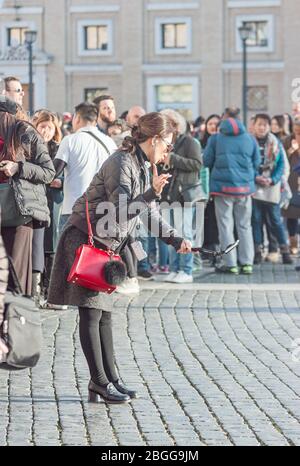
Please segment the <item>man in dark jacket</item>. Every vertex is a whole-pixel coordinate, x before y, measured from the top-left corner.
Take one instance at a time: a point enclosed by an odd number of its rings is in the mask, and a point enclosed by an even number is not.
[[[234,231],[236,229],[240,242],[238,250],[239,262],[241,266],[241,274],[251,274],[254,256],[254,249],[251,224],[252,204],[251,195],[256,191],[255,178],[260,162],[260,156],[258,147],[253,137],[248,134],[243,124],[237,118],[227,118],[220,124],[220,134],[212,135],[204,152],[204,163],[211,171],[210,190],[215,199],[215,205],[221,248],[224,249],[235,240]],[[216,272],[238,274],[239,270],[237,266],[237,254],[235,249],[224,257],[224,265],[216,268]]]

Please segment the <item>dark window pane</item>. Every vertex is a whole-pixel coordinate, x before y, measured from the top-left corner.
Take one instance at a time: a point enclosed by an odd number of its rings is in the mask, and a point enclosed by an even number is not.
[[[187,25],[184,23],[176,23],[172,24],[167,22],[166,24],[162,24],[161,28],[162,34],[162,48],[186,48],[187,44]]]
[[[108,89],[106,88],[85,88],[84,91],[84,100],[88,102],[92,102],[95,98],[101,95],[108,94]]]
[[[85,50],[107,50],[108,46],[108,30],[107,26],[89,26],[84,28],[85,30]]]
[[[268,111],[268,86],[248,86],[247,91],[247,106],[248,110],[257,112],[258,111]]]
[[[268,24],[267,21],[255,21],[251,22],[244,22],[244,26],[245,25],[251,29],[250,36],[248,40],[247,41],[247,45],[251,47],[264,47],[268,46],[268,42],[267,29]]]
[[[27,30],[27,28],[10,28],[7,30],[8,36],[8,41],[7,39],[8,46],[16,46],[23,45],[25,42],[25,33]]]

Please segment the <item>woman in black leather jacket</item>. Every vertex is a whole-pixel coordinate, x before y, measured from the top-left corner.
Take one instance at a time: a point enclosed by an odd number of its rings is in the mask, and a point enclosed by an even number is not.
[[[115,369],[112,333],[111,312],[113,308],[111,296],[67,283],[67,278],[74,259],[76,249],[82,244],[87,242],[86,197],[89,204],[89,210],[96,246],[118,251],[125,246],[128,237],[133,235],[139,217],[155,233],[182,253],[191,252],[191,244],[179,237],[173,229],[161,219],[155,202],[159,197],[164,186],[168,183],[169,175],[158,176],[156,164],[164,160],[171,148],[175,129],[174,123],[166,116],[153,112],[140,118],[138,126],[133,129],[132,136],[125,139],[122,148],[118,150],[105,161],[100,171],[94,178],[85,194],[77,200],[73,208],[73,212],[60,238],[52,274],[48,298],[49,303],[78,306],[80,318],[80,341],[89,367],[91,379],[89,385],[90,401],[96,401],[98,394],[108,403],[126,403],[137,396],[136,392],[127,389],[120,381]],[[153,174],[151,186],[149,168],[152,164]]]

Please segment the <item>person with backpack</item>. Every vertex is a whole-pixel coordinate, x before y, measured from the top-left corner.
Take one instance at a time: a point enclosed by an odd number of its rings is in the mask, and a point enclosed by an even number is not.
[[[84,102],[75,107],[75,113],[72,122],[74,133],[64,138],[61,143],[54,160],[54,164],[56,171],[56,179],[64,172],[64,181],[63,192],[64,196],[60,224],[60,233],[72,212],[72,208],[76,200],[82,195],[89,185],[95,175],[100,169],[104,161],[118,148],[112,139],[99,131],[96,126],[98,117],[98,107],[94,104]]]
[[[230,114],[230,109],[226,109],[225,116],[220,125],[220,132],[210,137],[204,153],[204,165],[211,170],[210,187],[211,195],[214,196],[216,216],[220,242],[222,250],[235,241],[235,228],[239,239],[238,258],[236,249],[224,257],[224,264],[215,268],[216,272],[235,274],[251,274],[253,270],[254,250],[251,221],[252,209],[252,196],[256,190],[255,179],[260,162],[260,155],[258,146],[254,138],[246,132],[246,128],[237,117],[236,111]],[[238,267],[238,259],[241,266],[241,271]]]

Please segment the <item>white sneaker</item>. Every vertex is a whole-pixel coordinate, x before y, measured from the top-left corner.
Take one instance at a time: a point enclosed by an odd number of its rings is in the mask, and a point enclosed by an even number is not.
[[[135,294],[139,294],[140,290],[138,279],[134,277],[135,278],[126,278],[124,282],[116,288],[115,292],[121,294],[128,295]]]
[[[182,271],[179,271],[176,276],[173,280],[173,283],[193,283],[193,276],[191,275],[189,275]]]
[[[178,273],[176,272],[172,272],[167,275],[163,277],[162,281],[166,282],[170,282],[173,283],[175,278],[176,278]]]

